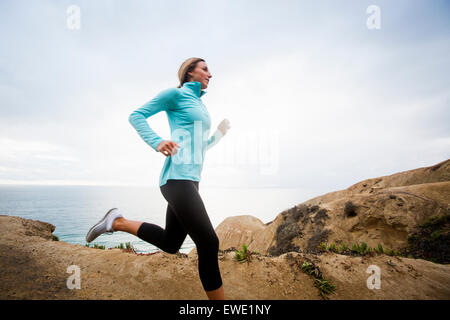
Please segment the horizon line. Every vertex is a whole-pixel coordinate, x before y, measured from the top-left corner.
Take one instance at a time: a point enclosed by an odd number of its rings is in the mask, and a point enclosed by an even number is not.
[[[159,185],[153,185],[131,184],[101,184],[65,183],[61,184],[53,183],[18,183],[14,182],[10,183],[6,183],[0,182],[0,187],[13,186],[51,186],[55,187],[60,186],[69,186],[92,187],[146,187],[159,188]],[[289,186],[282,187],[284,186],[254,186],[256,187],[248,186],[231,186],[207,185],[203,185],[204,187],[215,188],[220,188],[251,189],[305,189],[301,187]]]

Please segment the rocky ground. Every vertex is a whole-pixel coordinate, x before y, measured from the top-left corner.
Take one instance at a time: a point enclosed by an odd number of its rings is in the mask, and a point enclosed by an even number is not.
[[[0,216],[0,299],[207,299],[198,276],[197,259],[195,250],[188,255],[159,253],[147,256],[141,256],[119,250],[101,250],[52,240],[53,225],[47,223],[8,216]],[[292,252],[273,257],[253,254],[247,262],[241,263],[234,260],[234,250],[221,251],[219,262],[227,299],[323,299],[318,288],[314,286],[315,276],[304,273],[301,268],[304,261],[311,261],[327,279],[335,286],[334,294],[325,295],[332,299],[450,299],[450,266],[422,260],[382,255],[355,257],[333,253],[311,254]],[[371,275],[365,271],[372,265],[380,267],[380,289],[368,289],[367,280]],[[80,289],[68,289],[67,281],[73,274],[66,271],[71,264],[80,268]]]

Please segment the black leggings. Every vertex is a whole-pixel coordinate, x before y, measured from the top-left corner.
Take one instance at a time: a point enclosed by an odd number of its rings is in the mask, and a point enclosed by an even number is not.
[[[166,252],[173,254],[177,252],[183,243],[188,233],[196,245],[198,256],[198,264],[199,276],[205,291],[209,291],[217,289],[222,286],[222,281],[219,268],[218,260],[219,240],[211,223],[202,200],[198,191],[199,187],[197,181],[185,180],[177,180],[169,179],[166,184],[160,187],[161,192],[168,203],[166,215],[166,225],[164,229],[157,225],[144,222],[138,230],[137,235],[139,238],[156,246]]]

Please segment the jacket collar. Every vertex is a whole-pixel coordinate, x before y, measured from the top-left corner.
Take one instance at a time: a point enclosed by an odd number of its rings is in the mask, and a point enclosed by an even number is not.
[[[197,81],[188,81],[190,82],[185,82],[182,87],[185,87],[193,91],[197,97],[201,97],[208,92],[201,90],[201,83]]]

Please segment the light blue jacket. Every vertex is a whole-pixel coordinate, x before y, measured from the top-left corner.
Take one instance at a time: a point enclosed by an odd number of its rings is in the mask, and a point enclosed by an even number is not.
[[[171,131],[171,141],[178,143],[180,147],[175,155],[166,157],[159,179],[159,186],[164,185],[168,179],[184,179],[196,181],[200,181],[206,150],[216,143],[221,137],[216,134],[208,138],[210,130],[211,121],[209,113],[202,101],[201,98],[206,92],[201,89],[201,83],[196,81],[185,82],[181,88],[170,88],[162,91],[151,100],[138,109],[132,112],[129,117],[129,121],[145,142],[158,152],[156,148],[163,140],[148,124],[146,119],[155,114],[161,111],[166,111]]]

